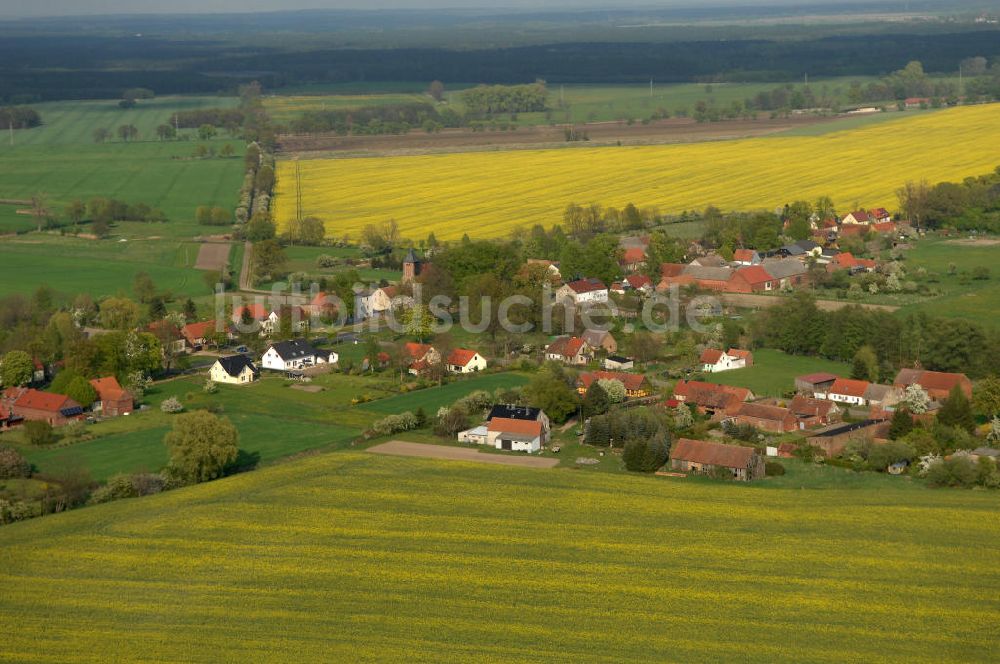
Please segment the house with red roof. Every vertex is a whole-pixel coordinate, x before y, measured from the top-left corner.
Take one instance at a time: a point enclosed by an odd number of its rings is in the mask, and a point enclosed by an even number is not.
[[[201,350],[202,347],[211,343],[216,333],[217,324],[215,320],[209,321],[190,323],[185,325],[180,329],[180,333],[190,350]]]
[[[681,380],[674,387],[673,397],[682,403],[695,405],[700,413],[716,418],[734,414],[740,403],[752,399],[754,395],[749,389],[735,386],[721,385],[699,381],[687,380]]]
[[[725,291],[735,293],[745,293],[766,292],[774,290],[778,285],[775,279],[762,265],[752,265],[737,269],[729,279],[725,286]]]
[[[45,392],[29,388],[8,388],[4,393],[2,404],[8,409],[9,413],[28,421],[44,421],[53,426],[61,426],[83,418],[84,409],[79,403],[65,395]]]
[[[476,351],[468,349],[459,348],[451,351],[446,360],[447,369],[451,372],[461,374],[473,373],[485,370],[487,367],[487,360]]]
[[[261,336],[268,336],[278,328],[280,320],[279,313],[259,303],[253,303],[235,308],[231,319],[239,332],[248,333],[258,328]],[[248,326],[247,329],[239,329],[244,325]]]
[[[750,249],[736,249],[733,254],[733,262],[744,266],[759,265],[762,261],[762,257],[756,250]]]
[[[805,427],[804,423],[800,425],[799,419],[789,409],[774,405],[758,403],[744,402],[739,405],[729,420],[743,426],[749,425],[761,430],[776,433],[791,432]]]
[[[486,425],[487,433],[486,444],[500,450],[532,452],[539,451],[546,438],[546,431],[542,421],[538,420],[520,419],[500,417],[492,417]]]
[[[645,264],[646,258],[646,252],[644,248],[640,246],[632,246],[624,249],[619,263],[624,270],[629,271],[635,271],[639,269]]]
[[[594,350],[585,340],[575,336],[562,335],[553,340],[545,349],[545,359],[557,361],[574,366],[585,365],[594,358]]]
[[[894,380],[893,385],[902,389],[916,383],[927,392],[928,396],[936,401],[942,401],[947,398],[952,390],[958,386],[968,399],[972,397],[972,383],[964,373],[952,373],[932,371],[918,369],[904,368],[899,371]]]
[[[765,474],[764,461],[754,448],[691,439],[681,438],[672,445],[670,452],[670,466],[672,470],[683,472],[704,473],[713,473],[721,469],[728,470],[737,481],[748,481],[763,478]]]
[[[711,373],[743,368],[753,365],[753,357],[750,351],[732,348],[727,351],[723,351],[719,349],[714,349],[706,348],[702,353],[699,360],[702,365],[702,371]]]
[[[873,219],[868,212],[862,209],[863,210],[857,210],[847,213],[841,220],[841,225],[860,225],[858,224],[866,225],[872,223]]]
[[[426,372],[432,364],[437,364],[441,362],[441,356],[439,352],[430,345],[421,343],[411,342],[407,342],[402,349],[409,360],[409,373],[416,375],[420,375]]]
[[[4,431],[19,425],[23,422],[23,418],[17,415],[2,401],[0,401],[0,431]]]
[[[584,372],[578,377],[577,390],[579,394],[584,395],[593,383],[603,380],[615,380],[623,384],[627,398],[642,398],[651,395],[651,386],[647,378],[641,374],[623,372],[607,371]]]
[[[883,207],[878,207],[868,212],[874,224],[892,221],[891,220],[891,215],[888,210]]]
[[[796,391],[809,395],[816,394],[825,395],[838,377],[836,374],[825,372],[817,372],[796,377],[794,382]]]
[[[556,302],[571,303],[577,305],[583,305],[607,302],[609,293],[606,285],[598,279],[580,279],[566,283],[555,292]]]
[[[835,402],[799,394],[795,396],[789,404],[788,409],[807,427],[823,426],[840,420],[843,411]]]
[[[97,394],[97,399],[92,405],[92,410],[107,417],[116,417],[131,414],[134,408],[134,400],[132,394],[123,388],[114,376],[89,380]]]
[[[870,381],[841,378],[838,377],[829,389],[825,396],[817,395],[817,397],[852,405],[863,406],[867,403],[866,395],[871,384]]]
[[[873,272],[877,265],[875,260],[854,257],[850,252],[841,252],[832,257],[826,268],[828,272],[833,272],[839,270],[845,269],[849,270],[852,274],[860,272]]]
[[[638,291],[644,294],[650,294],[654,289],[654,285],[648,275],[642,274],[633,274],[627,276],[625,279],[625,285],[631,290]]]

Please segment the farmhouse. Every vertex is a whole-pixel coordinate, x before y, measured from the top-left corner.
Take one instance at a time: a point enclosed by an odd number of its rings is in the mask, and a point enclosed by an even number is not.
[[[868,391],[870,385],[869,381],[848,379],[838,377],[831,386],[825,398],[832,401],[862,406],[867,403],[865,396]]]
[[[773,405],[746,402],[739,404],[731,419],[735,424],[752,426],[765,431],[780,433],[794,431],[805,426],[799,423],[798,418],[788,409]]]
[[[796,377],[794,382],[796,391],[806,394],[812,394],[822,399],[826,399],[826,395],[833,384],[839,378],[835,374],[823,372],[817,372]]]
[[[754,398],[752,392],[747,388],[715,384],[698,381],[682,380],[677,383],[674,388],[674,398],[679,402],[695,405],[701,413],[714,417],[734,414],[740,403]]]
[[[206,345],[210,344],[216,333],[216,321],[209,321],[190,323],[181,327],[180,333],[186,343],[189,350],[196,351],[200,350]]]
[[[633,274],[625,277],[625,284],[630,290],[637,291],[645,295],[649,294],[654,291],[654,286],[650,277],[644,274]]]
[[[543,437],[547,437],[550,430],[550,422],[548,417],[542,409],[534,407],[505,404],[500,404],[493,407],[486,418],[487,422],[491,421],[495,418],[508,419],[516,419],[530,421],[537,421],[542,424],[543,432]]]
[[[591,348],[595,350],[602,350],[608,353],[615,353],[618,349],[618,344],[615,338],[610,331],[588,329],[584,331],[581,337],[587,344]]]
[[[244,355],[234,355],[226,357],[220,357],[211,368],[209,374],[211,380],[216,383],[233,384],[246,384],[254,382],[259,376],[259,371],[250,358]]]
[[[731,348],[728,352],[717,349],[705,349],[700,356],[700,361],[702,365],[702,371],[711,373],[743,368],[753,365],[752,353],[749,351]]]
[[[431,366],[441,362],[441,354],[429,344],[425,344],[413,342],[409,342],[404,345],[404,352],[408,358],[409,364],[409,368],[408,372],[414,375],[420,375],[426,372]]]
[[[560,336],[553,340],[547,347],[545,351],[545,359],[557,361],[576,366],[587,364],[593,357],[593,350],[583,339],[573,336]]]
[[[776,287],[776,281],[762,265],[752,265],[737,269],[725,285],[726,292],[741,293],[751,293],[773,291]]]
[[[733,254],[733,263],[745,266],[757,265],[761,263],[762,259],[760,255],[756,250],[750,249],[736,249]]]
[[[614,380],[622,383],[625,388],[626,398],[642,398],[650,395],[651,387],[646,377],[641,374],[606,371],[593,371],[580,374],[577,384],[577,390],[582,396],[595,381],[608,380]]]
[[[841,220],[841,225],[860,224],[864,224],[866,225],[872,223],[873,219],[865,210],[855,210],[844,216]]]
[[[9,388],[3,392],[3,402],[7,409],[14,415],[28,421],[44,421],[53,426],[61,426],[73,421],[82,419],[84,410],[81,405],[67,396],[28,388]]]
[[[876,267],[876,261],[869,259],[864,259],[856,258],[849,252],[842,252],[833,257],[827,265],[827,272],[833,272],[839,270],[845,269],[849,270],[851,274],[862,272],[873,272]]]
[[[300,369],[327,363],[332,364],[337,362],[339,358],[337,353],[333,352],[320,351],[315,348],[307,341],[303,339],[297,339],[272,343],[262,357],[261,364],[263,368],[274,370],[285,370]]]
[[[232,321],[234,325],[244,326],[256,323],[259,327],[261,336],[269,336],[278,326],[280,318],[278,312],[269,309],[258,303],[254,303],[236,308],[232,316]],[[249,328],[241,331],[249,332],[253,330]]]
[[[97,394],[97,399],[92,405],[92,411],[98,412],[107,417],[116,417],[129,414],[133,411],[134,403],[132,394],[123,388],[114,376],[95,379],[89,381]]]
[[[767,259],[761,265],[774,280],[779,288],[785,289],[798,287],[804,285],[808,282],[808,269],[803,262],[795,258],[784,258],[780,259]]]
[[[737,481],[748,481],[763,478],[765,473],[763,459],[753,448],[682,438],[672,445],[670,453],[670,465],[673,470],[684,472],[711,473],[719,469],[728,470]]]
[[[947,398],[954,387],[958,386],[968,399],[972,397],[972,383],[964,373],[950,373],[904,368],[898,372],[893,382],[894,386],[904,389],[910,385],[917,384],[921,386],[931,398],[937,401],[942,401]]]
[[[788,408],[805,426],[810,427],[826,425],[839,420],[842,412],[841,408],[831,401],[807,396],[800,394],[794,397],[789,404]]]
[[[459,374],[472,373],[485,370],[487,367],[487,361],[478,352],[468,349],[455,349],[449,353],[446,363],[447,367],[450,372]]]
[[[639,269],[644,265],[646,258],[646,250],[641,246],[633,246],[624,249],[619,263],[624,270],[629,271],[634,271]]]
[[[541,421],[493,417],[487,425],[487,439],[486,444],[501,450],[532,452],[538,452],[545,440],[545,433]]]
[[[581,279],[564,284],[555,294],[557,302],[571,302],[577,305],[585,305],[599,303],[608,301],[608,288],[601,280],[590,278],[592,279]]]

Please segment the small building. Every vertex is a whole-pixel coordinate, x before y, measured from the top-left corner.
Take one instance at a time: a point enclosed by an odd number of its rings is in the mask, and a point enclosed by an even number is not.
[[[488,440],[488,427],[485,425],[480,425],[473,428],[457,433],[457,440],[461,442],[484,445]]]
[[[212,382],[228,384],[250,384],[259,378],[259,371],[250,358],[244,355],[234,355],[218,358],[210,369],[209,376]]]
[[[672,470],[683,472],[710,473],[718,469],[727,469],[735,479],[741,481],[750,481],[763,478],[765,474],[764,461],[754,448],[682,438],[675,442],[670,451],[670,465]]]
[[[870,385],[869,381],[842,378],[838,377],[834,382],[826,395],[822,397],[818,394],[816,396],[820,398],[825,398],[837,402],[845,403],[858,406],[864,406],[867,402],[865,396],[868,391]]]
[[[616,353],[618,349],[618,344],[615,338],[610,331],[586,329],[581,336],[586,343],[591,348],[597,351],[603,351],[610,354]]]
[[[788,408],[806,427],[823,426],[839,420],[842,413],[841,408],[835,403],[831,401],[808,396],[799,393],[790,402]]]
[[[590,278],[572,281],[565,284],[557,290],[555,296],[557,302],[568,302],[578,305],[586,305],[607,302],[609,298],[609,292],[607,286],[598,279]]]
[[[808,395],[815,395],[819,398],[824,399],[829,390],[837,379],[837,375],[825,372],[818,372],[795,377],[794,383],[796,391]]]
[[[625,356],[615,355],[610,355],[604,359],[603,364],[604,369],[611,371],[622,370],[630,370],[634,368],[634,360]]]
[[[536,420],[513,419],[498,417],[494,417],[487,424],[487,444],[498,449],[511,451],[538,452],[545,441],[545,433],[542,423]]]
[[[756,250],[750,249],[735,249],[733,256],[733,262],[740,265],[745,266],[757,265],[761,263],[762,259],[760,255]]]
[[[132,414],[134,407],[133,395],[122,387],[113,375],[105,378],[93,379],[89,381],[97,394],[97,399],[92,405],[92,411],[99,413],[106,417],[115,417]]]
[[[441,355],[432,345],[413,342],[408,342],[404,345],[403,350],[409,362],[408,373],[418,376],[427,372],[431,366],[441,363]]]
[[[181,327],[180,332],[189,350],[196,351],[200,350],[205,346],[210,344],[217,331],[217,326],[216,321],[209,321],[190,323]]]
[[[794,431],[805,427],[789,409],[773,405],[743,402],[739,405],[730,421],[740,425],[749,425],[761,430],[776,433],[782,433]]]
[[[634,274],[626,276],[624,285],[629,290],[635,291],[645,295],[651,294],[654,290],[654,285],[650,277],[644,274]]]
[[[740,293],[749,293],[768,292],[776,289],[776,281],[762,265],[752,265],[736,269],[725,283],[724,288],[725,292]]]
[[[425,266],[425,262],[419,257],[411,247],[402,262],[403,274],[403,283],[412,281],[421,275]]]
[[[335,364],[339,358],[337,353],[318,350],[303,338],[272,343],[262,357],[261,363],[263,368],[283,371],[306,368],[323,364]]]
[[[753,398],[753,394],[749,389],[741,387],[714,384],[700,381],[682,380],[675,385],[673,397],[678,401],[696,406],[699,412],[716,419],[720,419],[734,414],[742,402],[747,401]]]
[[[643,398],[651,395],[651,387],[647,378],[641,374],[621,372],[602,371],[582,372],[577,381],[577,392],[583,396],[595,381],[608,380],[615,380],[623,384],[627,398]]]
[[[23,422],[23,418],[15,414],[8,406],[1,402],[0,403],[0,431],[4,431],[19,425]]]
[[[594,354],[593,350],[586,341],[578,337],[565,335],[556,338],[545,348],[545,359],[557,361],[574,366],[585,365],[593,359]]]
[[[447,367],[450,372],[461,374],[473,373],[485,370],[487,367],[487,361],[478,352],[468,349],[455,349],[450,352],[446,362]]]
[[[751,366],[753,362],[752,353],[749,351],[738,349],[729,349],[729,351],[724,351],[717,349],[705,349],[700,356],[700,361],[702,365],[702,371],[712,373],[743,368]]]
[[[868,419],[860,422],[835,424],[813,432],[806,440],[807,444],[820,448],[829,457],[834,457],[840,455],[849,442],[853,440],[884,438],[888,432],[889,422],[881,419]]]
[[[29,388],[9,388],[4,391],[3,402],[9,413],[8,419],[14,416],[26,421],[42,421],[47,422],[54,427],[61,426],[83,418],[84,409],[79,403],[65,395],[41,391]]]

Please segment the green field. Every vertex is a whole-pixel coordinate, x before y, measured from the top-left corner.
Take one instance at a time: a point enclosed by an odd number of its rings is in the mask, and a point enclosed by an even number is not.
[[[423,408],[427,414],[434,414],[440,407],[449,405],[458,399],[475,390],[493,391],[499,388],[512,388],[526,385],[529,379],[524,375],[512,373],[498,373],[461,379],[440,387],[429,388],[413,392],[396,395],[361,405],[363,410],[381,414],[391,414]]]
[[[778,350],[766,349],[757,349],[753,351],[755,363],[751,367],[716,373],[705,374],[703,380],[712,383],[747,387],[757,396],[780,396],[788,392],[794,391],[794,377],[815,372],[828,372],[847,377],[851,374],[849,364],[813,357],[788,355]]]
[[[327,454],[149,498],[116,502],[2,527],[0,658],[9,661],[404,661],[408,662],[667,661],[907,662],[990,661],[996,656],[995,626],[1000,618],[1000,573],[991,554],[1000,540],[995,496],[977,491],[904,491],[905,480],[879,488],[812,490],[594,473],[561,469],[535,470],[342,452]]]
[[[133,109],[119,109],[114,101],[79,101],[42,103],[34,106],[42,116],[43,126],[15,132],[15,145],[0,141],[0,198],[26,199],[37,194],[45,194],[54,212],[60,215],[65,204],[76,198],[84,200],[97,196],[112,197],[134,203],[143,202],[163,210],[169,219],[168,223],[143,226],[144,235],[190,236],[204,231],[194,222],[194,212],[198,205],[235,206],[242,177],[242,142],[220,137],[207,142],[218,150],[227,142],[235,148],[237,158],[192,158],[199,141],[191,140],[159,142],[154,128],[167,122],[173,111],[235,105],[235,98],[195,97],[164,97],[141,102]],[[92,131],[102,127],[114,131],[122,124],[134,124],[140,132],[140,140],[126,143],[116,138],[102,144],[95,144]],[[192,137],[195,131],[182,129],[180,134]]]

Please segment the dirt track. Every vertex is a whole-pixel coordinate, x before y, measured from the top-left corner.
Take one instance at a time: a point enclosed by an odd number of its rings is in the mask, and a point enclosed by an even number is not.
[[[776,296],[744,294],[723,293],[721,298],[725,304],[738,307],[757,308],[767,308],[788,302],[787,298]],[[835,311],[847,306],[858,305],[866,309],[892,312],[898,310],[899,306],[891,305],[869,304],[835,300],[816,300],[816,307],[824,311]]]
[[[398,441],[390,441],[370,448],[366,451],[373,453],[402,456],[467,461],[534,468],[550,468],[558,464],[558,459],[524,456],[513,456],[484,453],[475,449]]]
[[[335,134],[285,135],[279,138],[279,150],[285,153],[331,153],[325,156],[366,156],[459,151],[622,144],[627,145],[683,143],[761,136],[793,128],[831,121],[835,117],[801,116],[777,119],[738,120],[700,123],[690,118],[679,118],[629,125],[624,122],[607,122],[576,125],[577,131],[586,132],[590,141],[567,143],[564,134],[566,127],[562,125],[546,125],[522,127],[514,131],[494,131],[476,132],[466,129],[447,129],[433,135],[417,129],[402,135],[356,136],[339,136]],[[314,157],[325,155],[309,154]]]

